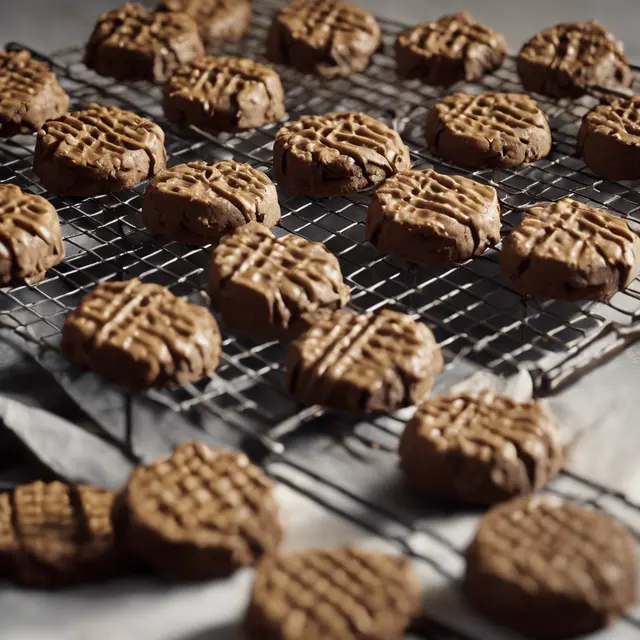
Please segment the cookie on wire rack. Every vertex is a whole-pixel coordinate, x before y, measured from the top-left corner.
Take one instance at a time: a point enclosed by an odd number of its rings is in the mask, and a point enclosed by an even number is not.
[[[511,285],[517,292],[546,299],[573,300],[607,300],[630,285],[640,272],[640,237],[630,229],[627,222],[602,210],[569,198],[564,198],[556,202],[541,203],[526,210],[521,221],[503,241],[500,257],[501,270],[510,279]]]
[[[70,485],[59,482],[37,482],[18,486],[10,492],[0,495],[0,573],[22,587],[53,589],[89,582],[105,580],[125,573],[128,565],[125,553],[116,545],[111,524],[111,511],[115,496],[112,491],[88,485]]]
[[[594,20],[588,22],[576,23],[562,23],[539,32],[523,45],[517,58],[517,70],[523,86],[526,90],[555,98],[577,98],[588,92],[590,87],[603,87],[614,90],[626,89],[633,84],[633,76],[621,42],[601,24]]]
[[[118,510],[113,513],[117,539],[123,542],[133,555],[145,563],[158,574],[180,580],[204,580],[227,576],[244,567],[254,565],[261,557],[276,553],[283,535],[277,507],[273,494],[274,486],[261,469],[251,463],[245,454],[210,447],[202,442],[182,442],[170,455],[134,469],[119,500]]]
[[[636,602],[638,581],[635,539],[625,527],[608,515],[590,510],[552,495],[534,495],[516,499],[493,508],[481,519],[474,538],[466,552],[466,570],[462,587],[471,604],[490,619],[514,629],[527,637],[553,640],[577,637],[611,625]]]
[[[362,71],[368,66],[371,58],[381,44],[381,29],[373,15],[355,5],[339,0],[294,0],[276,14],[267,37],[266,56],[272,62],[290,66],[302,72],[326,77],[345,76]]]
[[[597,105],[584,116],[577,140],[577,151],[584,159],[586,165],[597,175],[613,180],[640,180],[640,96],[634,96],[628,99],[616,99],[607,104]]]
[[[334,549],[313,549],[265,559],[258,568],[244,625],[250,637],[259,640],[395,640],[402,637],[412,618],[419,613],[421,606],[421,588],[408,560],[380,552],[362,550],[350,547],[342,547]]]
[[[276,338],[295,335],[304,329],[315,313],[333,311],[346,305],[350,298],[349,287],[344,283],[338,259],[323,245],[292,234],[278,238],[262,224],[251,223],[237,229],[233,234],[225,237],[212,253],[208,290],[213,308],[219,312],[225,325],[232,330],[266,338]]]
[[[418,25],[399,33],[395,43],[396,68],[399,75],[410,78],[418,78],[429,85],[447,87],[459,81],[477,82],[486,74],[495,70],[501,66],[507,53],[507,45],[504,37],[486,25],[476,22],[466,11],[444,16],[437,20]]]
[[[69,98],[47,63],[34,58],[30,51],[22,50],[20,51],[0,51],[0,137],[5,138],[35,132],[48,120],[62,115],[69,110]]]
[[[146,80],[159,84],[164,83],[178,66],[205,52],[196,22],[186,13],[150,12],[140,3],[126,3],[121,7],[101,14],[87,43],[84,58],[85,65],[100,74],[120,81]]]
[[[65,256],[59,220],[56,210],[50,202],[41,196],[24,192],[18,186],[11,184],[0,184],[0,286],[15,286],[26,283],[31,284],[41,281],[45,276],[46,270],[62,262]]]
[[[552,143],[551,133],[546,116],[533,99],[528,96],[520,94],[489,92],[476,95],[456,92],[449,95],[430,109],[426,119],[425,134],[427,146],[438,155],[455,164],[470,168],[517,167],[544,158],[550,152]]]
[[[440,174],[431,169],[403,171],[386,180],[372,196],[368,209],[366,221],[366,237],[380,251],[418,263],[435,265],[462,262],[479,255],[500,241],[501,209],[496,189],[461,176]]]
[[[437,396],[421,405],[404,430],[399,445],[400,464],[410,483],[415,489],[437,497],[471,503],[489,505],[539,490],[558,474],[564,462],[564,453],[557,424],[537,401],[520,402],[486,391],[481,393]]]
[[[233,232],[238,227],[253,221],[258,222],[269,228],[274,226],[280,221],[280,210],[276,187],[266,175],[249,165],[231,160],[224,160],[216,163],[194,162],[173,166],[162,171],[150,182],[145,194],[142,209],[142,215],[147,229],[153,233],[167,237],[175,241],[198,245],[218,242],[223,236]]]
[[[251,0],[162,0],[158,6],[158,11],[167,11],[185,13],[194,19],[199,27],[200,35],[207,49],[213,49],[226,42],[235,42],[241,39],[251,26],[252,14],[252,5]]]
[[[38,133],[34,156],[34,171],[44,186],[56,195],[85,197],[133,188],[140,182],[154,175],[165,168],[166,156],[164,145],[164,132],[157,124],[132,112],[113,106],[90,103],[86,109],[72,112],[45,123]]]
[[[176,296],[160,285],[133,279],[125,281],[103,282],[81,300],[77,308],[67,315],[62,332],[61,353],[79,368],[90,370],[101,375],[109,381],[135,391],[156,387],[176,387],[211,374],[219,364],[221,351],[221,340],[217,323],[208,310]]]
[[[290,343],[286,361],[286,387],[295,399],[305,405],[319,404],[338,411],[368,413],[389,412],[424,401],[430,393],[435,377],[443,368],[443,359],[432,332],[423,324],[404,314],[387,309],[374,313],[337,312],[319,316],[310,323],[310,327]]]
[[[203,56],[179,67],[165,86],[163,106],[166,118],[177,124],[195,126],[205,130],[218,131],[241,131],[260,127],[285,118],[284,93],[278,73],[270,67],[246,58]]]
[[[274,146],[274,169],[278,184],[288,188],[295,192],[316,197],[330,197],[356,193],[375,186],[400,171],[410,168],[411,164],[409,150],[396,131],[369,115],[352,111],[326,113],[322,115],[306,115],[295,121],[289,122],[278,131]]]

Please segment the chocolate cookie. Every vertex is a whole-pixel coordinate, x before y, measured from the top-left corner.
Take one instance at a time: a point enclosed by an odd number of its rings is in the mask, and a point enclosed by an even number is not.
[[[440,174],[430,169],[400,172],[385,181],[372,197],[368,210],[366,224],[367,239],[380,251],[401,257],[413,262],[436,265],[464,261],[481,254],[489,247],[496,245],[500,241],[501,211],[496,190],[464,177]]]
[[[39,132],[34,153],[34,171],[48,190],[58,195],[85,197],[132,188],[141,181],[153,176],[165,167],[164,131],[156,124],[132,112],[123,110],[113,106],[90,103],[87,109],[70,113],[45,123]]]
[[[60,263],[65,256],[58,216],[54,207],[43,197],[23,192],[18,186],[10,184],[0,184],[0,286],[15,286],[26,283],[32,284],[43,279],[47,269]]]
[[[504,37],[489,27],[477,22],[466,12],[443,16],[438,20],[425,23],[402,32],[398,36],[395,44],[396,66],[399,75],[411,78],[419,78],[429,85],[446,87],[463,80],[470,82],[477,82],[486,74],[500,67],[507,52],[507,45]]]
[[[175,296],[162,286],[134,280],[101,283],[89,294],[83,298],[77,308],[66,317],[62,333],[61,352],[72,362],[81,368],[91,370],[118,384],[133,390],[141,390],[151,387],[173,387],[197,380],[212,373],[220,360],[221,340],[216,321],[206,309]]]
[[[258,640],[393,640],[401,638],[412,617],[418,614],[421,606],[421,589],[408,560],[378,552],[366,551],[354,548],[342,547],[328,550],[307,550],[283,556],[267,558],[259,565],[246,618],[246,628],[250,636]]]
[[[0,137],[5,138],[20,134],[32,133],[40,128],[46,120],[57,117],[67,112],[69,107],[69,98],[46,62],[34,59],[29,51],[0,51]]]
[[[274,148],[274,168],[278,183],[298,193],[319,197],[336,196],[358,192],[377,185],[387,178],[411,166],[409,151],[398,133],[373,117],[357,112],[332,112],[324,115],[307,115],[282,127],[276,137]]]
[[[24,587],[52,589],[90,581],[104,580],[124,572],[126,564],[123,554],[116,548],[110,518],[114,495],[111,491],[88,485],[67,485],[60,482],[45,483],[40,481],[16,487],[12,492],[0,495],[0,572],[12,581]]]
[[[612,180],[635,180],[640,178],[640,96],[635,96],[629,99],[617,99],[608,104],[596,106],[584,116],[577,142],[577,152],[582,155],[586,164],[594,173]]]
[[[527,210],[520,224],[504,239],[500,256],[501,269],[511,280],[512,287],[522,294],[561,300],[606,300],[620,290],[624,290],[636,277],[640,269],[640,238],[632,232],[626,222],[617,217],[569,198],[565,198],[557,202],[540,204]]]
[[[618,522],[606,515],[592,511],[553,496],[525,496],[494,508],[482,518],[473,541],[466,552],[466,571],[463,587],[468,598],[477,609],[497,622],[508,626],[530,637],[547,640],[575,637],[610,625],[636,601],[637,575],[635,543],[633,536]]]
[[[544,158],[551,151],[552,138],[547,119],[534,100],[523,94],[493,93],[484,93],[477,95],[456,92],[446,97],[430,109],[427,117],[425,134],[427,146],[434,152],[453,163],[471,168],[515,167]]]
[[[536,491],[548,483],[561,470],[564,456],[557,425],[536,401],[520,402],[488,392],[475,394],[443,395],[428,401],[420,407],[403,432],[399,448],[400,463],[410,482],[417,490],[443,498],[479,504],[491,504]]]
[[[161,575],[183,580],[200,580],[228,576],[242,567],[254,565],[262,555],[276,553],[282,537],[277,505],[273,495],[273,485],[260,468],[253,466],[245,454],[213,448],[198,442],[183,442],[172,454],[147,465],[137,467],[130,476],[122,498],[127,517],[119,520],[126,530],[117,532],[119,539],[124,539],[129,550]]]
[[[214,48],[226,42],[237,42],[249,30],[252,18],[252,11],[251,0],[163,0],[158,7],[158,11],[182,12],[192,17],[198,23],[201,38],[208,49]]]
[[[267,37],[266,57],[273,62],[288,65],[300,71],[327,77],[344,76],[364,70],[381,43],[381,29],[373,15],[354,5],[338,0],[295,0],[277,12]]]
[[[602,25],[595,21],[581,23],[563,23],[542,31],[531,38],[520,50],[517,61],[517,70],[523,86],[526,90],[556,98],[570,97],[575,98],[585,94],[591,85],[615,89],[623,89],[631,86],[633,78],[622,44]]]
[[[238,228],[232,235],[225,237],[212,253],[209,292],[212,306],[221,314],[223,321],[230,329],[261,337],[282,337],[300,331],[299,323],[305,321],[305,317],[320,310],[336,310],[347,304],[350,298],[348,286],[344,284],[338,259],[322,245],[292,234],[279,238],[263,225],[255,222]]]
[[[252,221],[257,221],[268,227],[274,227],[280,219],[280,210],[276,188],[267,176],[249,165],[230,160],[225,160],[213,164],[194,162],[178,165],[161,171],[150,183],[145,194],[142,210],[143,219],[148,230],[180,242],[192,244],[206,244],[215,242],[238,227]]]
[[[199,57],[177,70],[164,88],[164,111],[166,118],[178,124],[195,126],[205,130],[220,131],[238,131],[260,127],[285,118],[284,94],[279,75],[272,68],[245,58],[223,57]]]
[[[160,84],[165,82],[179,65],[187,62],[196,56],[204,54],[204,47],[198,31],[198,26],[192,18],[184,13],[150,12],[139,3],[127,3],[121,7],[100,15],[86,47],[84,63],[99,74],[119,80],[146,80]]]
[[[307,405],[319,404],[339,411],[371,413],[376,412],[388,412],[421,402],[429,396],[435,376],[443,369],[443,359],[432,332],[424,325],[399,312],[384,309],[380,312],[358,314],[351,312],[337,313],[319,318],[290,344],[286,363],[286,387],[300,403]]]

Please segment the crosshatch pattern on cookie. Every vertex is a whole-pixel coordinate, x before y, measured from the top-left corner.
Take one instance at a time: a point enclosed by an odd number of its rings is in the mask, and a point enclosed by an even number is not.
[[[99,370],[103,364],[107,365],[115,350],[121,356],[120,364],[131,363],[131,370],[110,372],[112,376],[121,376],[136,386],[180,384],[212,372],[219,362],[220,336],[215,320],[206,309],[175,296],[162,286],[133,279],[128,281],[106,282],[97,286],[66,319],[63,331],[62,352],[77,365]]]
[[[261,469],[251,463],[245,454],[213,448],[198,442],[187,442],[182,444],[170,455],[163,459],[136,469],[129,480],[126,491],[127,505],[135,522],[152,529],[165,540],[174,543],[192,543],[203,546],[218,546],[228,551],[230,557],[237,565],[252,565],[263,550],[272,550],[279,544],[281,532],[277,517],[277,506],[272,496],[274,486]]]
[[[130,151],[143,150],[148,157],[152,174],[157,163],[159,150],[163,161],[165,156],[163,147],[164,133],[158,125],[132,112],[113,106],[90,103],[86,110],[72,112],[45,124],[42,130],[42,142],[53,147],[53,153],[60,152],[60,147],[64,145],[64,156],[72,163],[84,166],[98,163],[105,155],[122,158]]]
[[[404,559],[384,554],[349,548],[305,551],[269,559],[258,571],[247,621],[250,630],[257,635],[260,631],[275,630],[277,634],[269,637],[286,639],[291,637],[287,620],[296,618],[299,622],[300,637],[347,640],[365,637],[399,637],[419,607],[420,590],[410,570],[410,564]]]
[[[9,184],[0,184],[0,285],[16,280],[31,281],[42,277],[46,269],[57,264],[63,260],[65,255],[57,212],[49,202],[40,196],[23,192],[18,186]],[[6,269],[2,269],[2,264],[5,260],[8,264]]]

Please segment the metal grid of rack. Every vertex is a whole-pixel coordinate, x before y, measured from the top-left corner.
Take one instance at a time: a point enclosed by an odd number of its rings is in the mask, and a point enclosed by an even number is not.
[[[278,233],[292,232],[323,243],[339,257],[344,277],[352,289],[352,306],[360,311],[392,306],[420,318],[432,328],[450,366],[465,357],[500,375],[514,374],[523,366],[531,372],[537,392],[544,392],[578,375],[640,334],[640,281],[607,303],[573,303],[527,299],[512,292],[498,269],[497,248],[467,263],[443,267],[418,266],[381,254],[365,242],[364,231],[368,194],[317,200],[281,191],[282,223]],[[0,291],[0,327],[8,327],[44,349],[57,349],[64,317],[99,280],[138,277],[165,285],[175,293],[205,304],[208,248],[191,247],[152,236],[145,229],[139,214],[145,184],[127,192],[82,199],[53,197],[42,189],[31,167],[34,138],[23,136],[0,143],[0,182],[11,182],[30,192],[44,195],[54,204],[60,216],[67,257],[38,284]],[[284,436],[324,414],[320,407],[299,408],[284,392],[282,383],[285,348],[279,341],[262,342],[223,332],[223,362],[213,377],[175,390],[150,392],[153,399],[178,412],[201,407],[262,442],[270,456],[265,462],[271,474],[303,491],[307,481],[311,496],[332,506],[331,493],[356,506],[360,523],[403,544],[407,551],[437,567],[432,553],[419,552],[409,541],[418,533],[427,536],[454,558],[460,561],[462,548],[424,521],[401,514],[316,470],[285,450]],[[461,171],[433,156],[424,145],[423,126],[428,108],[445,93],[416,81],[397,81],[390,49],[400,25],[382,20],[385,48],[364,73],[325,81],[281,69],[290,117],[339,109],[363,110],[397,127],[410,147],[414,168],[433,167],[442,173]],[[592,174],[575,155],[575,137],[583,114],[598,101],[593,95],[571,102],[538,100],[549,118],[555,143],[549,156],[529,167],[463,172],[498,189],[504,215],[504,233],[512,227],[525,207],[537,202],[571,196],[602,206],[633,222],[640,222],[640,193],[630,185],[601,180]],[[271,153],[278,124],[247,132],[215,136],[196,130],[180,130],[163,120],[159,88],[143,83],[119,83],[95,75],[81,64],[81,49],[70,49],[48,58],[76,108],[93,101],[116,104],[156,119],[165,129],[168,164],[233,157],[271,174]],[[620,515],[637,532],[640,507],[583,479],[563,473],[551,490]],[[395,449],[403,421],[388,416],[355,425],[340,416],[331,416],[334,431],[344,426],[357,448],[375,446],[376,455],[384,456]],[[238,44],[225,47],[225,53],[261,59],[266,31],[277,2],[266,0],[254,3],[253,32]],[[502,68],[478,84],[456,86],[460,91],[520,91],[513,59],[508,59]],[[640,618],[630,616],[626,622],[640,628]]]

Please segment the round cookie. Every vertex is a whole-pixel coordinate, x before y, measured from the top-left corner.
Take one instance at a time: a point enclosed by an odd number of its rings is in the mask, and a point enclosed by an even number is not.
[[[59,116],[67,112],[69,107],[69,98],[47,63],[36,59],[27,51],[0,51],[0,137],[7,138],[15,135],[35,132],[48,120]]]
[[[76,365],[95,372],[115,383],[133,390],[142,390],[152,387],[173,387],[197,380],[212,373],[220,362],[221,340],[216,321],[206,309],[175,296],[168,289],[156,284],[144,283],[137,279],[102,283],[81,300],[77,308],[66,317],[62,333],[61,353]]]
[[[552,139],[547,119],[534,100],[523,94],[485,93],[477,95],[456,92],[446,97],[431,108],[427,116],[425,134],[427,146],[434,152],[451,162],[469,168],[515,167],[544,158],[551,150]]]
[[[238,131],[256,128],[281,120],[286,116],[284,104],[284,93],[279,75],[272,68],[245,58],[204,56],[197,58],[177,70],[166,85],[164,91],[164,113],[168,120],[183,125],[192,125],[205,130],[218,131]]]
[[[25,587],[53,589],[87,582],[103,580],[123,573],[126,566],[125,557],[116,547],[110,520],[114,495],[111,491],[88,485],[69,485],[58,482],[46,483],[39,481],[31,484],[19,485],[10,493],[0,494],[0,572],[13,582]]]
[[[536,401],[520,402],[488,392],[474,394],[444,395],[430,400],[420,406],[404,430],[399,447],[400,464],[412,486],[420,491],[443,498],[488,505],[539,490],[558,474],[563,464],[564,455],[557,425]]]
[[[301,403],[307,405],[319,404],[338,411],[370,413],[389,412],[424,401],[430,393],[435,376],[443,369],[443,359],[432,332],[423,324],[404,314],[384,308],[381,312],[357,314],[353,312],[337,313],[316,318],[311,326],[290,343],[286,363],[286,389]]]
[[[182,12],[192,17],[199,26],[200,35],[207,49],[212,49],[226,42],[235,42],[241,39],[250,28],[252,17],[252,9],[251,0],[163,0],[158,7],[158,11]]]
[[[463,583],[464,592],[472,604],[482,613],[494,620],[530,637],[548,640],[576,637],[612,624],[636,601],[637,578],[636,547],[634,538],[621,524],[610,517],[562,500],[554,496],[543,495],[523,497],[495,507],[481,519],[474,538],[466,553],[466,571]]]
[[[381,43],[381,29],[373,15],[354,5],[338,0],[295,0],[277,12],[267,36],[266,55],[271,62],[288,65],[304,73],[310,73],[326,77],[345,76],[364,70]]]
[[[421,588],[408,560],[379,552],[364,551],[356,548],[342,547],[328,550],[307,550],[287,555],[268,558],[260,563],[256,576],[245,624],[249,636],[258,640],[393,640],[401,638],[412,617],[419,613],[421,605]]]
[[[245,454],[210,447],[201,442],[183,442],[168,456],[133,470],[122,496],[122,506],[126,514],[118,523],[125,528],[116,532],[132,553],[161,575],[182,580],[203,580],[228,576],[242,567],[254,565],[261,556],[276,553],[282,537],[277,505],[273,495],[274,486],[261,469],[252,464]]]
[[[577,151],[584,159],[585,163],[594,173],[612,180],[635,180],[640,178],[640,96],[635,96],[629,99],[615,99],[611,103],[596,106],[584,116],[577,142]]]
[[[279,238],[263,225],[252,222],[237,229],[233,234],[225,237],[213,252],[208,289],[212,307],[221,314],[223,322],[232,330],[266,338],[274,338],[294,335],[301,330],[309,317],[319,311],[333,311],[347,304],[350,298],[349,288],[343,281],[338,259],[322,245],[292,234]]]
[[[317,197],[328,197],[355,193],[374,186],[400,171],[410,168],[411,164],[409,151],[397,132],[374,118],[363,113],[349,111],[328,113],[324,115],[306,115],[298,120],[287,123],[277,134],[274,146],[274,166],[276,178],[279,184],[299,193]]]
[[[18,186],[10,184],[0,184],[0,286],[15,286],[26,283],[31,284],[43,280],[47,269],[60,263],[65,256],[58,215],[52,204],[43,197],[23,192]]]
[[[507,45],[504,37],[489,27],[477,22],[467,12],[461,12],[413,27],[398,34],[395,45],[396,67],[398,75],[410,78],[419,78],[428,85],[447,87],[459,81],[477,82],[487,73],[493,71],[501,66],[507,53]]]
[[[517,292],[542,298],[566,300],[607,300],[619,290],[624,290],[636,277],[640,270],[640,239],[623,219],[569,198],[565,198],[557,202],[542,203],[526,211],[519,225],[515,227],[503,241],[499,264],[503,272],[511,281],[512,286]]]
[[[127,3],[121,7],[100,15],[87,44],[84,59],[85,65],[101,75],[114,78],[121,81],[132,80],[146,80],[159,84],[164,83],[178,66],[204,53],[204,47],[198,31],[198,26],[192,18],[184,13],[150,12],[139,3]]]
[[[522,85],[526,90],[556,98],[577,98],[586,93],[590,86],[599,86],[618,90],[630,87],[633,81],[633,76],[621,42],[602,25],[595,21],[580,23],[562,23],[539,32],[523,45],[517,58],[517,69]]]
[[[252,221],[256,221],[268,227],[274,227],[280,220],[280,210],[276,188],[267,176],[249,165],[230,160],[225,160],[211,164],[199,161],[175,166],[161,171],[149,184],[143,201],[142,214],[147,230],[180,242],[192,244],[205,244],[218,242],[222,236],[232,232],[236,228]]]
[[[46,122],[38,133],[34,156],[34,171],[46,189],[58,195],[85,197],[133,188],[140,182],[154,175],[165,168],[166,155],[163,130],[156,124],[132,112],[123,110],[115,106],[90,103],[87,109],[69,113],[57,119]]]
[[[380,251],[418,263],[437,265],[464,261],[481,254],[488,248],[496,245],[500,241],[501,210],[496,190],[461,176],[443,175],[430,169],[403,171],[386,180],[373,195],[368,210],[366,222],[366,237]]]

